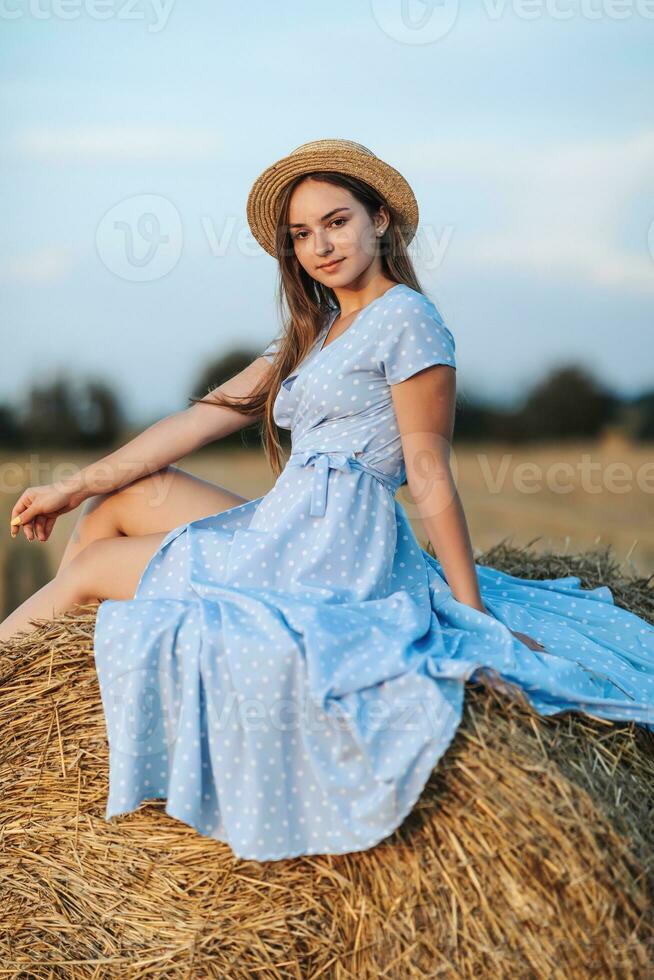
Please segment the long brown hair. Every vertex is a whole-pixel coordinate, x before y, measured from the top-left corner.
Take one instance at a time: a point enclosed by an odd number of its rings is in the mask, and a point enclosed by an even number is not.
[[[262,416],[262,435],[264,450],[275,476],[279,476],[282,469],[281,456],[282,450],[273,416],[274,403],[282,382],[303,360],[314,344],[328,316],[339,307],[333,290],[309,276],[297,260],[288,228],[290,199],[296,187],[309,178],[345,188],[362,204],[371,219],[377,214],[381,205],[386,207],[390,219],[387,229],[378,241],[382,270],[386,277],[422,292],[395,214],[384,197],[363,180],[337,172],[316,171],[298,177],[287,186],[281,196],[276,232],[276,252],[279,264],[279,276],[276,299],[280,319],[284,325],[270,370],[248,396],[229,396],[219,390],[202,399],[190,397],[189,401],[220,405],[232,408],[245,415]]]

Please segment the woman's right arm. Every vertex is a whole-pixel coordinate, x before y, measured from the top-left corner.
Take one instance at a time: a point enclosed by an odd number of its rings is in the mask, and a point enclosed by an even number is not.
[[[30,523],[39,515],[49,515],[42,523],[47,539],[57,516],[75,508],[92,495],[116,490],[144,476],[149,475],[182,458],[212,441],[220,439],[256,422],[257,416],[245,415],[230,407],[196,402],[187,408],[158,420],[120,448],[75,473],[48,486],[26,488],[12,510],[11,518],[17,525],[19,517],[29,541],[35,537]],[[270,369],[270,362],[261,355],[244,369],[203,397],[209,400],[214,391],[223,391],[228,395],[247,396]],[[12,534],[17,533],[19,527],[12,527]]]
[[[255,423],[257,416],[246,416],[232,408],[195,402],[187,408],[158,420],[123,446],[94,463],[90,464],[71,477],[59,483],[85,495],[81,498],[121,488],[144,475],[149,475],[179,460],[212,441],[218,440]],[[243,370],[212,391],[223,391],[228,395],[247,396],[270,367],[269,361],[259,356]],[[205,398],[210,399],[211,392]]]

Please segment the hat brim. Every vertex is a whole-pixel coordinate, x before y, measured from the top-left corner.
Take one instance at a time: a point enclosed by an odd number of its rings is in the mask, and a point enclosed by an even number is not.
[[[342,145],[340,141],[327,141],[316,141],[327,145],[308,145],[306,149],[301,147],[267,167],[254,182],[248,196],[246,210],[248,223],[255,239],[271,256],[276,257],[276,229],[280,196],[289,182],[302,175],[318,171],[335,171],[364,180],[378,191],[385,199],[398,217],[405,243],[409,244],[415,234],[419,218],[418,206],[414,193],[406,180],[397,170],[368,151]]]

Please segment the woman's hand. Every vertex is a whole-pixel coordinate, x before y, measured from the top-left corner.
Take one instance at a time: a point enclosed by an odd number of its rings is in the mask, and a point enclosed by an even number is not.
[[[19,526],[23,527],[24,533],[28,541],[32,541],[35,537],[43,543],[49,538],[57,517],[74,509],[86,498],[82,491],[67,488],[59,483],[26,488],[12,509],[10,525],[12,538],[18,534]]]
[[[548,651],[537,641],[526,634],[514,630],[510,630],[511,633],[521,641],[530,649],[547,653]]]
[[[526,645],[529,649],[548,653],[548,651],[537,641],[528,635],[515,630],[509,629],[509,632]],[[493,613],[484,605],[483,611],[488,615],[495,618]]]

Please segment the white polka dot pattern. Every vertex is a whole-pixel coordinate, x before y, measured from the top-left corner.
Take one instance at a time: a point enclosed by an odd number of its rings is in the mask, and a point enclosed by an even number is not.
[[[455,368],[455,341],[449,329],[444,325],[436,308],[433,303],[408,300],[395,307],[394,315],[384,326],[378,350],[378,357],[386,379],[389,385],[397,384],[430,366],[444,364]]]
[[[454,737],[461,720],[465,682],[492,667],[505,682],[520,686],[535,709],[547,716],[573,709],[612,720],[632,720],[654,730],[654,627],[615,604],[609,588],[583,589],[575,576],[533,581],[477,565],[481,593],[490,617],[454,599],[439,562],[421,549],[405,512],[393,496],[405,473],[390,388],[430,364],[454,365],[454,340],[430,300],[400,283],[363,309],[344,333],[324,347],[329,320],[308,356],[284,382],[275,400],[275,419],[292,430],[293,455],[270,491],[262,497],[170,530],[143,572],[132,600],[104,600],[98,610],[93,644],[109,742],[109,792],[105,818],[135,810],[143,800],[166,799],[165,813],[228,845],[237,857],[265,861],[311,854],[340,854],[368,849],[392,833],[414,807],[431,772]],[[548,653],[531,651],[511,634],[510,628],[527,633],[542,643]]]

